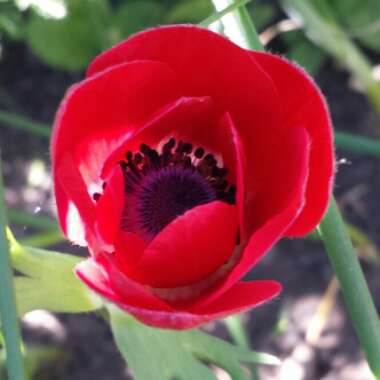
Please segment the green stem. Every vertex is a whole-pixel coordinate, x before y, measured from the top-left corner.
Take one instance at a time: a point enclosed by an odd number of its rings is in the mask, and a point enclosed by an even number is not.
[[[14,209],[12,210],[8,210],[8,214],[9,222],[19,225],[24,226],[35,228],[43,230],[58,230],[58,224],[51,218],[47,216],[33,214],[20,210]]]
[[[241,315],[234,315],[225,319],[224,321],[229,333],[237,345],[245,349],[250,350],[252,349],[241,319]],[[251,371],[251,380],[260,380],[259,373],[256,364],[250,363],[249,367]]]
[[[332,199],[329,208],[320,225],[319,230],[331,262],[341,286],[348,310],[359,338],[370,367],[377,379],[380,380],[380,325],[377,313],[372,299],[364,276],[353,247],[333,197]],[[244,36],[248,30],[246,23],[241,23],[237,25]],[[291,0],[299,3],[309,4],[309,2],[295,0]],[[216,3],[220,0],[212,0]],[[254,48],[252,44],[249,48]],[[324,36],[328,38],[331,36]]]
[[[1,110],[0,111],[0,122],[11,126],[31,133],[38,136],[50,138],[51,131],[49,127],[41,123],[35,122],[28,119],[24,117],[17,115]]]
[[[20,239],[20,243],[25,246],[29,246],[41,248],[49,247],[66,241],[66,238],[62,235],[61,231],[57,229],[58,230],[53,230],[40,233],[28,236],[22,239]]]
[[[352,244],[348,236],[345,226],[334,199],[332,199],[328,210],[319,227],[319,231],[327,251],[331,263],[339,280],[345,301],[351,318],[359,338],[369,365],[376,379],[380,379],[380,325],[377,313],[356,254]]]
[[[222,18],[222,23],[224,27],[226,35],[231,39],[243,47],[255,50],[264,50],[251,18],[245,6],[240,6]],[[215,7],[219,12],[227,6],[236,5],[237,1],[231,0],[212,0]]]
[[[10,262],[8,241],[6,235],[6,211],[4,201],[4,196],[2,178],[1,159],[0,161],[0,277],[1,281],[0,288],[0,311],[3,333],[4,335],[7,360],[7,367],[9,380],[22,380],[26,378],[21,349],[21,339],[15,300],[15,294],[13,286],[13,275]]]
[[[207,27],[211,24],[219,20],[224,16],[233,11],[246,4],[252,0],[238,0],[219,11],[215,12],[206,18],[198,24],[199,26],[203,27]]]
[[[351,134],[344,132],[335,132],[335,145],[339,148],[348,150],[353,152],[360,153],[369,154],[377,156],[380,156],[380,143],[375,140],[372,140],[368,138],[357,135]]]

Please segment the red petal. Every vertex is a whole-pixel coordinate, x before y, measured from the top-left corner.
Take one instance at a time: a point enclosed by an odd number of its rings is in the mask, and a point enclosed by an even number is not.
[[[238,313],[260,305],[276,296],[281,290],[281,285],[273,281],[256,281],[254,282],[242,282],[237,284],[213,303],[210,304],[205,307],[197,309],[185,311],[177,310],[169,312],[160,312],[143,309],[132,308],[128,305],[119,303],[119,306],[136,317],[136,318],[144,323],[155,327],[175,329],[187,329],[197,327],[201,325],[220,318],[224,318],[230,315]]]
[[[184,286],[199,281],[212,273],[228,260],[232,253],[236,243],[236,237],[238,225],[236,207],[220,201],[215,201],[205,205],[197,206],[178,217],[161,231],[152,241],[146,249],[141,258],[137,267],[133,268],[138,281],[149,285],[153,287],[164,288]]]
[[[238,263],[219,286],[197,301],[197,305],[204,305],[217,299],[243,277],[272,246],[280,239],[297,217],[301,211],[304,203],[304,196],[307,182],[308,166],[308,158],[310,148],[306,131],[301,128],[291,130],[289,134],[292,138],[293,143],[287,146],[289,150],[288,155],[292,156],[294,161],[285,174],[291,181],[289,184],[290,188],[289,195],[286,205],[280,212],[269,220],[251,236],[248,244],[243,251],[242,257]]]
[[[109,245],[114,245],[115,243],[116,237],[120,229],[121,216],[124,208],[125,195],[124,188],[124,178],[120,167],[116,166],[107,180],[107,185],[104,192],[97,203],[96,212],[97,229],[103,242]]]
[[[271,281],[263,281],[240,283],[237,284],[216,301],[202,308],[184,311],[180,310],[175,310],[162,303],[153,296],[135,288],[128,283],[126,283],[125,295],[115,292],[111,285],[109,276],[105,270],[92,259],[89,259],[77,265],[76,270],[77,275],[93,290],[113,302],[145,324],[160,328],[183,329],[193,328],[213,320],[246,310],[259,305],[277,295],[282,288],[278,283]]]
[[[231,183],[235,184],[237,188],[236,201],[239,218],[239,227],[240,239],[244,238],[242,235],[245,230],[245,205],[246,183],[246,176],[248,176],[247,169],[246,155],[243,143],[237,130],[229,113],[226,113],[220,123],[219,128],[218,126],[220,144],[224,152],[229,152],[227,153],[225,166],[229,168],[234,168],[235,175],[231,178],[230,176]]]
[[[78,264],[75,269],[77,276],[83,281],[93,290],[113,302],[129,304],[131,307],[144,308],[159,311],[172,311],[170,307],[151,293],[143,286],[133,281],[121,273],[116,267],[111,258],[99,255],[96,260],[92,258],[86,260]]]
[[[226,292],[213,302],[208,304],[205,306],[191,309],[191,313],[202,314],[209,317],[211,314],[213,319],[218,318],[222,318],[232,314],[238,313],[253,307],[257,306],[279,294],[282,288],[280,284],[274,281],[253,281],[251,282],[241,282],[237,283]]]
[[[93,232],[95,217],[95,209],[94,204],[89,195],[85,184],[70,154],[66,153],[61,159],[54,173],[54,184],[60,224],[65,235],[72,241],[80,245],[86,245],[86,235]]]
[[[51,144],[52,157],[55,168],[64,152],[71,152],[87,184],[98,179],[104,160],[117,145],[121,138],[132,132],[148,118],[155,111],[170,101],[178,97],[177,85],[175,74],[164,64],[157,62],[141,61],[119,65],[92,77],[72,87],[61,104],[56,117]]]
[[[210,142],[215,132],[219,116],[215,111],[215,107],[210,97],[182,97],[166,105],[155,113],[153,117],[144,124],[135,134],[126,137],[119,147],[107,158],[102,171],[102,177],[106,176],[109,172],[119,160],[124,159],[125,151],[138,151],[141,143],[144,143],[153,146],[157,145],[160,141],[166,138],[179,136],[186,141],[188,139],[193,142],[192,137],[202,133],[207,135]],[[190,138],[189,133],[192,135]]]
[[[216,33],[194,26],[186,26],[182,25],[157,28],[140,33],[98,56],[89,68],[87,75],[91,76],[116,64],[137,59],[150,59],[165,63],[175,71],[181,84],[181,88],[183,96],[210,96],[221,110],[229,112],[246,147],[247,162],[252,175],[247,177],[247,189],[250,201],[254,198],[258,187],[265,189],[265,182],[268,176],[266,161],[270,158],[273,141],[278,140],[278,131],[282,129],[281,120],[281,109],[278,94],[271,80],[255,61],[248,52]],[[250,218],[258,218],[254,213],[254,207],[250,207]],[[278,208],[273,213],[279,212]]]
[[[135,234],[131,233],[121,230],[119,230],[115,246],[115,258],[121,271],[127,273],[131,267],[135,266],[139,261],[143,253],[147,246],[147,243]]]
[[[283,124],[287,129],[305,127],[310,137],[311,146],[310,157],[309,178],[307,186],[305,207],[297,219],[287,232],[287,236],[298,236],[306,234],[315,227],[325,212],[332,189],[334,170],[334,163],[333,138],[330,118],[327,106],[317,86],[308,74],[302,69],[279,57],[265,53],[252,52],[254,58],[271,77],[280,95],[284,112]]]

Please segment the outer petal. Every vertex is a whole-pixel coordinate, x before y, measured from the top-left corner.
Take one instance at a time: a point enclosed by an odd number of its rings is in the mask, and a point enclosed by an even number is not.
[[[217,131],[217,122],[220,116],[219,112],[216,111],[214,103],[210,97],[181,97],[159,109],[144,125],[133,134],[125,136],[119,147],[110,154],[103,166],[102,173],[103,179],[108,174],[118,161],[124,159],[126,150],[138,151],[141,144],[144,143],[153,146],[155,146],[164,140],[170,137],[176,137],[191,141],[199,135],[207,135],[206,143],[211,143],[212,148],[216,145],[213,141],[213,137]]]
[[[120,65],[84,81],[72,87],[61,104],[56,117],[51,144],[54,179],[57,195],[57,204],[59,217],[63,230],[67,234],[66,220],[70,202],[82,213],[80,209],[84,207],[82,203],[77,201],[71,192],[82,186],[74,177],[61,171],[63,157],[69,156],[73,164],[79,171],[86,185],[94,184],[99,178],[101,166],[105,158],[118,143],[119,139],[132,131],[155,111],[165,104],[178,96],[177,84],[174,73],[166,65],[156,62],[136,62]]]
[[[141,295],[141,301],[136,301],[136,293],[132,288],[130,296],[128,296],[128,286],[124,296],[116,292],[110,285],[110,280],[106,271],[91,259],[79,264],[76,269],[77,275],[93,290],[131,314],[144,323],[155,327],[177,329],[186,329],[195,327],[213,320],[246,310],[259,305],[277,295],[281,289],[280,285],[273,281],[262,281],[242,283],[237,284],[216,301],[202,308],[191,310],[185,310],[173,309],[166,305],[157,303],[159,301],[152,296],[152,298],[147,295]]]
[[[54,175],[56,200],[58,209],[58,217],[63,230],[67,237],[72,241],[80,245],[85,246],[89,234],[93,234],[95,218],[95,209],[94,204],[88,193],[86,186],[70,153],[65,153],[61,158],[58,164],[55,165]]]
[[[132,132],[157,110],[170,101],[177,98],[179,94],[175,73],[163,63],[146,61],[127,63],[116,66],[75,85],[69,90],[57,113],[51,143],[51,148],[53,163],[65,152],[74,152],[81,166],[88,161],[93,165],[104,159],[103,154],[109,155],[109,145],[120,137]],[[100,174],[95,168],[90,167],[88,176]],[[103,143],[107,143],[103,149],[99,149]]]
[[[271,54],[258,52],[251,52],[254,58],[271,77],[279,92],[283,107],[283,123],[286,129],[305,127],[310,137],[311,148],[310,153],[309,179],[307,185],[305,206],[301,213],[286,233],[289,236],[299,236],[307,233],[317,225],[326,210],[332,188],[334,172],[334,158],[332,128],[327,106],[318,88],[308,74],[299,67],[285,60]]]
[[[245,275],[266,252],[280,239],[297,217],[301,211],[304,204],[304,198],[308,175],[308,160],[310,148],[309,144],[308,135],[304,129],[300,128],[289,131],[289,134],[293,136],[291,140],[294,143],[288,146],[289,154],[293,153],[293,164],[285,174],[290,177],[291,181],[289,185],[291,189],[289,198],[284,208],[276,215],[268,221],[252,235],[248,243],[243,242],[242,246],[243,250],[241,259],[238,263],[221,283],[214,289],[204,296],[199,299],[196,304],[201,305],[205,305],[217,299]]]
[[[96,259],[92,258],[86,260],[78,264],[75,269],[77,276],[83,281],[93,290],[107,298],[111,301],[117,303],[121,302],[137,308],[145,308],[158,311],[172,311],[172,308],[149,292],[146,288],[123,275],[117,268],[110,257],[99,255]]]

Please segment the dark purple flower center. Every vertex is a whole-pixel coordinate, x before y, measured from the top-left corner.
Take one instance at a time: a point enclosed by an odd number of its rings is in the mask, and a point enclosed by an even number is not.
[[[226,168],[219,167],[216,158],[211,154],[205,154],[204,149],[200,147],[193,150],[192,144],[180,141],[176,142],[172,137],[159,151],[144,144],[140,146],[140,151],[134,154],[130,151],[127,152],[125,161],[119,162],[124,174],[125,184],[125,205],[121,222],[121,228],[127,231],[138,234],[145,240],[150,240],[177,217],[196,206],[219,200],[229,203],[235,203],[236,186],[229,186],[226,176],[228,172]],[[98,194],[93,196],[98,199],[100,195]]]

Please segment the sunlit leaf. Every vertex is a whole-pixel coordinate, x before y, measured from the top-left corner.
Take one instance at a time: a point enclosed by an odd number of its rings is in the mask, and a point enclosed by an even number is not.
[[[162,21],[165,9],[160,3],[152,1],[146,1],[138,1],[126,2],[116,9],[112,21],[112,28],[117,31],[119,40],[124,38],[133,33],[135,33],[149,27],[158,26]]]
[[[278,359],[273,356],[243,349],[199,330],[176,331],[151,328],[137,322],[131,317],[112,307],[110,309],[112,330],[117,345],[133,374],[135,380],[192,380],[196,379],[209,380],[216,380],[215,375],[205,363],[211,363],[226,370],[234,380],[246,380],[248,374],[246,369],[241,366],[241,362],[274,365],[279,363]]]
[[[348,33],[357,38],[368,47],[377,51],[380,51],[380,0],[345,0],[343,1],[331,1],[330,4],[341,24],[346,27]]]
[[[8,229],[8,238],[13,269],[14,268],[21,274],[14,277],[16,298],[18,313],[22,315],[29,311],[37,309],[46,309],[51,311],[64,312],[81,312],[94,310],[102,306],[102,303],[98,297],[91,293],[88,289],[74,274],[74,268],[82,259],[75,256],[58,252],[22,246],[17,242]]]
[[[57,19],[45,18],[35,13],[30,19],[27,25],[27,42],[34,53],[49,64],[61,68],[71,70],[77,70],[85,68],[92,59],[108,45],[106,30],[108,26],[110,15],[108,11],[107,4],[104,0],[84,0],[80,1],[67,0],[68,13],[65,18]]]
[[[171,7],[164,20],[169,23],[175,23],[192,22],[197,23],[211,14],[214,10],[214,9],[210,1],[198,0],[185,0],[187,1],[180,2]]]
[[[305,38],[301,38],[292,44],[287,55],[287,58],[298,63],[301,66],[311,75],[315,75],[321,67],[327,58],[325,53],[318,47],[309,41]]]

